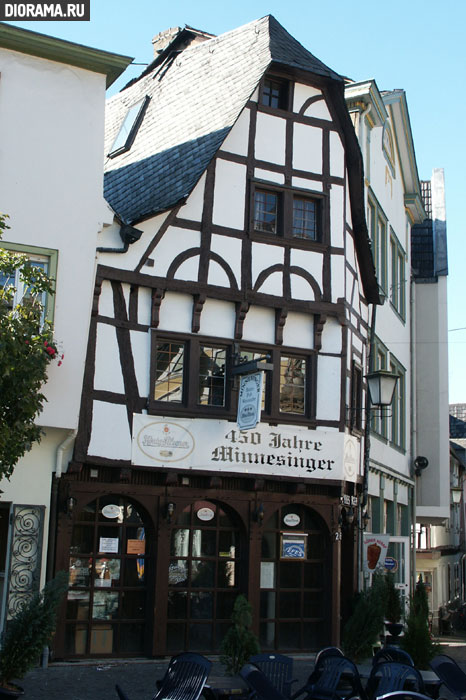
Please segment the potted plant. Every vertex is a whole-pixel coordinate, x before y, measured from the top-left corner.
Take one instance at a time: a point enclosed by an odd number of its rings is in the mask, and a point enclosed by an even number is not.
[[[38,663],[44,647],[48,645],[54,633],[57,609],[68,586],[68,575],[64,572],[59,572],[56,577],[47,583],[42,592],[37,592],[20,609],[8,623],[3,637],[0,658],[0,697],[16,697],[24,693],[23,689],[12,681],[20,679]]]
[[[433,641],[430,633],[428,620],[429,612],[427,593],[421,575],[413,595],[410,600],[410,607],[406,622],[404,635],[401,639],[401,647],[410,654],[416,667],[422,670],[429,668],[429,661],[440,652],[440,645]]]
[[[377,574],[373,574],[372,585],[365,590],[357,594],[353,602],[353,611],[343,628],[342,644],[345,655],[357,663],[372,656],[374,645],[379,641],[379,637],[383,630],[386,589],[384,578]]]
[[[398,637],[403,629],[403,625],[400,621],[402,616],[402,604],[399,590],[395,586],[394,579],[392,574],[388,573],[386,576],[386,594],[385,617],[386,621],[385,625],[389,633],[393,637]]]
[[[243,595],[239,595],[236,599],[231,617],[232,625],[228,630],[221,644],[220,651],[221,653],[220,662],[225,665],[227,675],[233,675],[237,674],[252,655],[259,653],[260,649],[257,639],[251,629],[252,619],[251,606],[247,600]]]

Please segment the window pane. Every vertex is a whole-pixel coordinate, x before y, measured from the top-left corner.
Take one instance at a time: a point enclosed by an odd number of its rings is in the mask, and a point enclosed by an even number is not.
[[[156,343],[155,368],[155,382],[154,399],[159,401],[176,402],[182,402],[183,374],[184,352],[184,345],[179,343],[166,342],[162,343]]]
[[[293,203],[293,236],[299,238],[314,240],[317,240],[317,202],[313,200],[307,199],[294,198]]]
[[[226,350],[224,349],[206,346],[201,346],[200,351],[199,384],[199,403],[203,405],[208,405],[225,406],[225,380]]]
[[[287,85],[285,81],[266,79],[264,82],[264,86],[262,96],[262,104],[276,108],[286,109]]]
[[[258,231],[262,231],[270,233],[277,233],[278,209],[278,195],[274,193],[261,191],[257,190],[255,193],[254,208],[254,229]]]
[[[284,412],[301,414],[305,414],[305,394],[306,372],[306,362],[305,358],[288,357],[282,356],[280,362],[280,411]]]

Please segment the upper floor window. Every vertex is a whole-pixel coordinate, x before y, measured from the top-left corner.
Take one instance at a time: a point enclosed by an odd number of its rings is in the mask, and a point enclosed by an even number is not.
[[[27,256],[28,264],[33,268],[40,268],[44,272],[52,279],[56,278],[58,254],[56,250],[47,249],[10,243],[2,241],[1,246],[9,251],[18,253]],[[9,275],[0,272],[0,286],[4,288],[11,286],[16,289],[11,299],[9,306],[13,308],[25,298],[30,297],[30,290],[21,275],[21,269],[17,269]],[[53,320],[54,305],[53,302],[53,295],[43,292],[38,300],[41,304],[43,308],[41,322],[46,318]]]
[[[368,201],[368,225],[371,241],[372,252],[374,264],[379,286],[387,294],[387,219],[380,206],[371,194]]]
[[[264,78],[261,97],[261,104],[275,108],[288,109],[289,93],[289,82],[286,80],[273,77]]]
[[[350,400],[350,425],[353,430],[362,431],[363,399],[363,374],[362,369],[360,366],[353,362],[351,375]]]
[[[232,347],[226,343],[212,342],[196,336],[184,337],[152,331],[151,390],[149,409],[155,411],[181,413],[185,415],[209,415],[213,417],[234,418],[236,414],[238,382],[228,372],[232,359]],[[242,346],[239,351],[242,361],[257,360],[267,355],[275,370],[266,372],[261,403],[263,419],[276,422],[283,421],[309,420],[313,416],[312,383],[314,360],[314,352],[296,354],[291,350]]]
[[[406,256],[400,244],[393,231],[391,231],[390,244],[391,268],[390,300],[393,307],[404,321],[406,316],[406,293],[405,264]]]
[[[391,444],[401,449],[405,449],[406,445],[406,396],[405,398],[406,388],[405,369],[392,355],[390,361],[390,371],[398,376],[398,380],[396,386],[391,408],[390,429],[390,440]]]
[[[112,158],[130,149],[142,122],[150,97],[147,96],[129,107],[115,139],[110,149],[109,156]]]
[[[252,214],[252,228],[255,232],[268,234],[279,235],[285,238],[290,238],[320,242],[323,237],[323,195],[297,193],[290,188],[263,188],[259,185],[254,185],[253,189]]]

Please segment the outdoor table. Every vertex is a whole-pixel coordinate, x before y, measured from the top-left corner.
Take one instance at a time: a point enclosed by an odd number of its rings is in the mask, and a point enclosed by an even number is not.
[[[203,695],[206,700],[227,700],[231,697],[237,698],[241,697],[246,698],[249,694],[249,688],[243,679],[239,676],[209,676],[207,684],[204,686]]]

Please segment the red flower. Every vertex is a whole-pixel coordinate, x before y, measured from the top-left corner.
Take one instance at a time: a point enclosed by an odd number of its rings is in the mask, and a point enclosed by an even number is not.
[[[56,351],[53,347],[49,346],[46,349],[47,353],[51,356],[53,357],[56,353]]]

